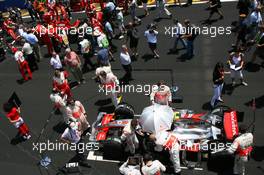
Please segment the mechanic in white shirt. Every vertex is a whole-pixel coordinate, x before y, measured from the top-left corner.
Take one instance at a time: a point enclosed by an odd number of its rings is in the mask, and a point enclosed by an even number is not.
[[[142,170],[143,175],[161,175],[161,172],[165,172],[166,171],[166,167],[158,160],[154,160],[153,162],[153,156],[152,158],[151,154],[145,154],[144,157],[144,165],[141,170]]]
[[[136,164],[138,163],[133,160],[134,159],[128,158],[128,159],[124,164],[123,163],[119,169],[119,172],[124,175],[141,175],[140,169],[140,165]]]
[[[134,119],[132,120],[127,124],[126,125],[123,129],[121,137],[122,142],[123,141],[125,141],[126,145],[126,150],[130,151],[131,154],[134,155],[136,150],[139,146],[139,142],[137,137],[136,134],[136,130],[138,126],[138,122],[137,119]]]
[[[118,91],[117,93],[116,89],[119,84],[119,82],[116,76],[111,72],[108,73],[104,71],[102,71],[99,73],[100,87],[100,93],[102,88],[103,89],[105,90],[103,92],[108,96],[110,96],[115,107],[118,105]]]
[[[31,70],[31,71],[38,70],[39,68],[36,61],[35,55],[31,46],[29,43],[25,42],[25,40],[22,40],[23,43],[24,41],[24,46],[23,44],[22,50],[25,56]]]
[[[131,58],[128,52],[128,49],[126,45],[122,45],[122,50],[120,54],[120,60],[121,64],[125,71],[126,72],[122,79],[125,82],[130,82],[128,81],[132,80],[132,73]]]
[[[240,135],[234,140],[232,144],[227,151],[231,154],[235,154],[235,159],[233,171],[234,174],[245,175],[245,163],[248,162],[248,159],[253,149],[253,137],[252,133],[247,132],[247,126],[243,125],[242,124],[239,128],[240,132]]]
[[[70,124],[69,122],[68,126],[65,130],[61,136],[61,141],[62,141],[69,144],[77,144],[81,139],[81,126],[80,122],[74,121],[70,121]]]
[[[151,24],[149,27],[149,29],[145,31],[144,35],[147,39],[147,41],[149,45],[149,47],[154,55],[154,58],[159,58],[160,56],[158,55],[157,48],[157,39],[158,31],[155,30],[155,28],[156,28],[154,24]]]
[[[157,104],[166,105],[170,105],[172,102],[172,95],[171,91],[169,87],[165,85],[164,81],[159,81],[161,82],[158,82],[156,86],[154,86],[151,94],[150,95],[150,99],[152,104],[157,103]]]
[[[151,134],[150,136],[150,140],[154,141],[156,145],[154,149],[156,149],[154,150],[160,152],[164,149],[168,151],[170,155],[170,159],[173,165],[174,169],[174,173],[175,175],[179,175],[181,174],[180,161],[179,150],[180,152],[180,146],[179,141],[175,133],[166,131],[162,131],[155,134]]]
[[[54,89],[50,95],[50,99],[54,104],[54,108],[55,110],[59,110],[61,113],[63,117],[65,122],[69,121],[68,120],[68,118],[66,114],[66,105],[67,95],[62,95],[59,91],[55,90]]]
[[[52,56],[50,60],[50,64],[54,70],[62,70],[63,67],[59,56],[55,51],[54,53],[53,51]]]

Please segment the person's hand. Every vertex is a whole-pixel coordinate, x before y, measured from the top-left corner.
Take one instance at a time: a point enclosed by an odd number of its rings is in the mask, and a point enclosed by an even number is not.
[[[17,109],[18,113],[21,113],[21,110],[19,106]]]

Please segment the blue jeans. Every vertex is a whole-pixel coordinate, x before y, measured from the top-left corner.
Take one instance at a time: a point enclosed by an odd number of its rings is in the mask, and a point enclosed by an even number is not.
[[[189,58],[193,57],[194,53],[193,41],[187,40],[187,49],[186,56]]]
[[[182,36],[177,36],[175,39],[173,50],[174,48],[176,51],[178,44],[179,40],[182,44],[185,50],[187,46],[187,44],[185,40],[180,37]]]

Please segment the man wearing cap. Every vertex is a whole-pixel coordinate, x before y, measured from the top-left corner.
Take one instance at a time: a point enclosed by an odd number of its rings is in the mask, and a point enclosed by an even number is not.
[[[28,79],[32,79],[32,73],[29,66],[27,61],[26,61],[24,57],[23,52],[20,51],[16,48],[12,48],[13,54],[14,52],[14,57],[18,64],[19,68],[19,70],[24,80],[27,81]],[[26,74],[27,71],[28,77]]]
[[[155,103],[163,105],[170,105],[172,101],[172,95],[169,87],[165,85],[164,81],[160,81],[160,83],[159,81],[155,87],[154,85],[152,92],[150,96],[150,99],[153,105]]]
[[[78,84],[80,84],[85,82],[83,76],[83,74],[81,68],[81,61],[78,55],[73,51],[69,48],[68,48],[65,50],[66,54],[64,58],[64,60],[65,64],[73,75],[76,80],[77,80]]]
[[[151,134],[150,136],[150,140],[154,141],[156,145],[154,149],[156,149],[154,150],[160,152],[164,149],[167,151],[169,151],[170,157],[170,159],[173,165],[175,175],[180,175],[181,173],[180,163],[180,159],[179,155],[180,147],[179,142],[176,135],[171,132],[165,131],[163,131],[156,134]]]
[[[237,175],[245,175],[245,163],[247,162],[251,152],[253,149],[252,144],[253,146],[253,137],[252,133],[247,132],[247,128],[248,129],[245,125],[241,125],[239,129],[240,131],[240,135],[234,140],[232,144],[227,151],[231,154],[234,154],[235,152],[235,159],[233,173]]]

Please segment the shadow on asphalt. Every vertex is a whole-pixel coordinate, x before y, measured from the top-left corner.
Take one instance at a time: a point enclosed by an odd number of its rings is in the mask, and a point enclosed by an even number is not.
[[[100,107],[110,104],[112,102],[110,98],[106,98],[108,99],[100,100],[97,101],[93,104],[96,106],[102,106]]]
[[[152,59],[154,59],[154,56],[151,54],[146,54],[142,56],[142,59],[146,62]]]
[[[256,98],[255,99],[255,103],[257,104],[255,104],[257,109],[263,108],[264,106],[264,95],[261,96]],[[247,102],[244,104],[249,107],[252,107],[252,100],[251,100]]]
[[[207,102],[202,105],[202,109],[208,111],[210,111],[212,108],[210,102],[211,101]]]
[[[244,69],[249,72],[258,72],[260,70],[261,66],[259,64],[253,63],[248,63],[246,64]]]
[[[20,137],[19,132],[12,140],[11,138],[10,144],[15,145],[17,145],[25,141],[25,140],[21,135]]]
[[[251,158],[255,160],[256,161],[260,162],[264,160],[264,146],[254,146],[253,150],[251,154]]]
[[[54,126],[53,125],[53,130],[58,133],[61,134],[62,134],[67,127],[66,123],[64,122],[59,122],[59,123]]]

